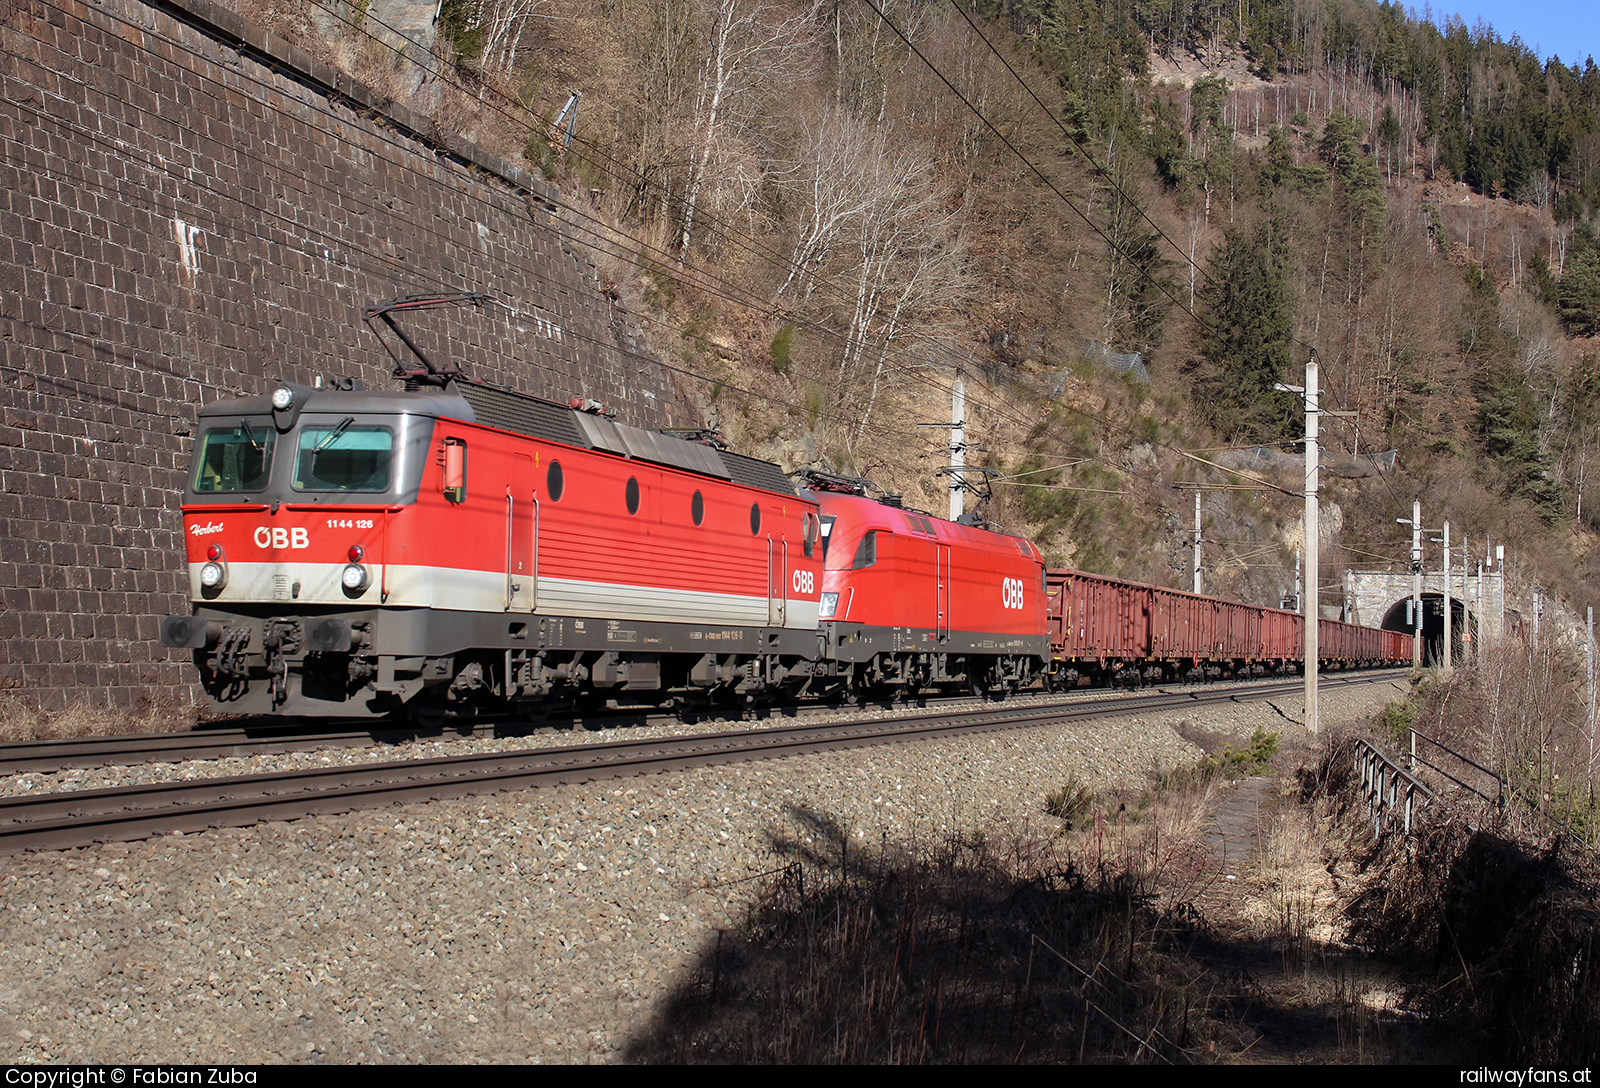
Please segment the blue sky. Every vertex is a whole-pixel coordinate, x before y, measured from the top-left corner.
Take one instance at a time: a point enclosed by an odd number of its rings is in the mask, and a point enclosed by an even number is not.
[[[1432,7],[1433,21],[1441,24],[1447,14],[1459,14],[1470,29],[1480,17],[1491,25],[1502,40],[1509,39],[1514,33],[1546,60],[1554,53],[1569,65],[1576,63],[1581,69],[1586,59],[1592,56],[1600,63],[1600,0],[1448,0],[1444,0]],[[1419,17],[1424,9],[1418,4],[1415,9]]]

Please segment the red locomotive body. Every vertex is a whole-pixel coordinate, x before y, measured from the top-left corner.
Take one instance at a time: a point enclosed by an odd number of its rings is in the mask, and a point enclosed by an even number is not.
[[[610,690],[677,692],[685,696],[775,694],[800,688],[813,673],[821,560],[817,509],[772,465],[492,387],[458,382],[442,390],[383,393],[284,386],[276,394],[209,405],[201,413],[198,449],[183,506],[194,614],[163,623],[163,643],[194,650],[205,686],[220,709],[340,715],[388,714],[406,704],[432,715],[485,703],[550,705]]]
[[[814,491],[822,519],[825,557],[820,612],[826,657],[832,670],[855,689],[891,686],[913,689],[964,680],[973,691],[1008,689],[1027,683],[1042,671],[1048,659],[1042,561],[1035,547],[1025,539],[935,518],[850,492]]]

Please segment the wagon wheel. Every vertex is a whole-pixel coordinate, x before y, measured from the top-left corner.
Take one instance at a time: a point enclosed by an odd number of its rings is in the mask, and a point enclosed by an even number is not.
[[[441,728],[447,716],[447,709],[439,699],[418,699],[410,706],[408,716],[411,722],[421,729],[432,730]]]

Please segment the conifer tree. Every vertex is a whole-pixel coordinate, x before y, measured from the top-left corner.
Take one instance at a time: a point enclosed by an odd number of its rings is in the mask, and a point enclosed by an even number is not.
[[[1286,254],[1281,226],[1269,218],[1251,231],[1238,224],[1231,226],[1210,259],[1209,279],[1201,293],[1205,331],[1202,335],[1203,363],[1192,367],[1199,406],[1215,430],[1233,440],[1280,440],[1298,434],[1298,403],[1289,395],[1274,391],[1273,385],[1284,380],[1291,363],[1292,308],[1285,280]]]
[[[1556,519],[1560,506],[1560,488],[1551,475],[1541,442],[1541,413],[1519,367],[1516,338],[1501,325],[1498,292],[1492,278],[1475,265],[1468,270],[1469,294],[1463,303],[1462,322],[1458,333],[1460,352],[1469,369],[1472,390],[1478,400],[1476,435],[1481,451],[1498,472],[1506,494],[1530,500],[1547,522]]]
[[[1559,314],[1573,334],[1579,336],[1591,336],[1600,333],[1600,244],[1587,226],[1581,226],[1574,232],[1573,246],[1565,273],[1561,278],[1556,293],[1556,303]]]

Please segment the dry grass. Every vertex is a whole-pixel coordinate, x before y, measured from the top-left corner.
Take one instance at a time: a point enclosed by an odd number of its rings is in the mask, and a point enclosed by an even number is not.
[[[186,731],[195,727],[201,716],[201,708],[180,703],[175,699],[143,699],[134,707],[93,705],[80,701],[59,712],[43,711],[16,694],[0,696],[0,742],[59,739],[73,737]]]
[[[1204,823],[1193,803],[1157,806],[1137,823],[1096,810],[1083,833],[994,843],[977,834],[936,843],[853,847],[847,830],[814,813],[798,813],[825,847],[786,841],[775,844],[790,861],[754,898],[743,928],[719,933],[690,981],[668,1000],[659,1022],[629,1049],[633,1061],[836,1063],[1108,1062],[1163,1065],[1221,1060],[1249,1045],[1249,1035],[1233,1026],[1225,983],[1187,953],[1198,924],[1187,894],[1204,875],[1198,851]]]
[[[1405,1003],[1422,1013],[1463,1059],[1506,1064],[1583,1064],[1600,1051],[1600,974],[1593,959],[1600,927],[1600,862],[1578,836],[1541,832],[1516,800],[1502,813],[1469,795],[1444,794],[1424,812],[1420,830],[1409,837],[1392,833],[1375,842],[1356,797],[1349,737],[1329,742],[1318,766],[1302,774],[1302,801],[1335,818],[1326,827],[1325,856],[1338,862],[1348,939],[1396,962],[1407,974]],[[1520,766],[1525,781],[1553,781],[1555,748],[1571,723],[1562,713],[1567,674],[1523,648],[1521,670],[1515,649],[1428,692],[1418,726],[1488,758],[1503,760],[1512,752],[1537,753],[1544,738],[1545,770],[1539,771],[1537,755]],[[1377,1014],[1395,998],[1383,987],[1357,997]],[[1496,707],[1483,701],[1496,685],[1513,702]],[[1501,727],[1487,732],[1484,719]]]
[[[1471,1042],[1482,1060],[1514,1064],[1585,1064],[1600,1052],[1600,973],[1593,957],[1600,931],[1600,870],[1592,853],[1559,838],[1541,846],[1510,838],[1511,829],[1481,812],[1446,822],[1439,820],[1417,837],[1390,839],[1372,849],[1362,887],[1349,909],[1355,936],[1404,960],[1420,975],[1419,1001],[1435,1020],[1452,1025]]]
[[[1251,893],[1242,899],[1240,915],[1248,923],[1252,937],[1269,941],[1281,951],[1286,978],[1311,959],[1316,948],[1340,939],[1338,891],[1328,865],[1328,844],[1341,838],[1332,806],[1320,798],[1307,805],[1285,802],[1264,826],[1259,849],[1240,875]]]
[[[1414,728],[1426,736],[1439,740],[1502,776],[1514,793],[1508,813],[1528,823],[1522,834],[1536,838],[1565,828],[1600,844],[1600,823],[1594,816],[1592,786],[1597,760],[1584,700],[1582,650],[1547,636],[1534,645],[1518,639],[1502,639],[1469,667],[1457,668],[1451,678],[1428,687],[1415,712]],[[1482,788],[1493,787],[1488,775],[1450,768]],[[1437,754],[1425,746],[1423,754]]]

